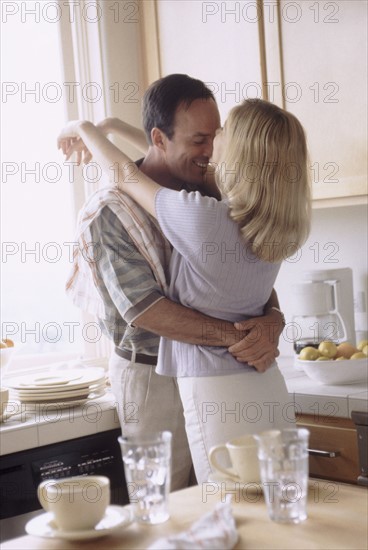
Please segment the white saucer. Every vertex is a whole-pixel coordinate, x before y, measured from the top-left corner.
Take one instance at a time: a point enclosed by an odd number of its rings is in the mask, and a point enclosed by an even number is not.
[[[208,483],[225,484],[225,488],[229,490],[241,490],[242,492],[257,493],[260,495],[263,494],[262,486],[261,482],[247,482],[237,481],[218,472],[211,474],[208,480]]]
[[[35,517],[26,524],[25,529],[28,534],[45,538],[69,540],[85,540],[97,538],[111,534],[114,530],[125,528],[133,522],[132,510],[128,507],[116,506],[109,506],[106,511],[104,518],[97,524],[95,528],[89,530],[73,531],[62,531],[57,528],[54,522],[52,513],[45,513]]]
[[[60,395],[64,397],[64,394],[72,395],[76,395],[87,394],[93,391],[97,391],[102,388],[106,386],[106,379],[104,379],[100,382],[84,385],[83,387],[79,388],[70,387],[64,388],[64,386],[56,386],[52,388],[32,388],[26,387],[22,389],[11,389],[12,393],[15,393],[19,395],[30,396],[36,396],[36,395],[40,397],[50,395]]]
[[[38,401],[30,400],[23,401],[23,398],[18,398],[21,404],[28,406],[35,407],[41,414],[46,408],[52,410],[50,411],[65,409],[78,406],[82,406],[90,402],[94,402],[101,397],[105,396],[105,390],[98,393],[92,393],[85,397],[81,399],[79,398],[75,398],[63,400],[54,400]]]
[[[24,402],[34,402],[32,403],[40,402],[56,402],[75,398],[83,399],[83,398],[87,399],[90,394],[94,396],[105,393],[106,384],[101,385],[92,390],[87,389],[64,392],[52,392],[40,394],[36,393],[28,392],[24,392],[13,390],[11,395],[14,395],[17,400]]]
[[[23,390],[27,389],[34,390],[49,389],[51,390],[57,388],[59,391],[61,388],[68,389],[77,389],[87,387],[92,384],[101,384],[106,378],[105,372],[100,368],[90,368],[86,369],[72,369],[68,372],[49,371],[42,374],[30,376],[29,375],[8,380],[7,386],[12,389],[19,390]]]

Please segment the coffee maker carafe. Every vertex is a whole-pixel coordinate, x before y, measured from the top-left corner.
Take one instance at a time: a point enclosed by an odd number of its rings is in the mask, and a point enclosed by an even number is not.
[[[341,269],[308,271],[303,273],[301,281],[293,285],[294,313],[292,324],[294,335],[294,348],[297,354],[305,346],[317,347],[320,342],[326,340],[332,341],[338,344],[344,341],[348,341],[355,346],[355,332],[353,286],[352,270],[348,268],[339,268]]]

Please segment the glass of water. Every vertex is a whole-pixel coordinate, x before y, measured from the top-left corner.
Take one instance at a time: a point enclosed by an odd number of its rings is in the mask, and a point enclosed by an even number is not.
[[[171,469],[171,446],[172,434],[168,431],[153,433],[149,436],[123,437],[118,438],[121,448],[125,474],[130,502],[133,508],[135,518],[138,522],[146,524],[156,524],[164,522],[169,518],[168,505],[168,496],[170,491]]]
[[[266,431],[254,436],[258,443],[258,455],[260,467],[262,486],[270,518],[276,522],[293,523],[299,523],[307,518],[307,503],[309,468],[309,456],[308,452],[309,430],[302,428],[291,428],[279,431],[275,430]]]

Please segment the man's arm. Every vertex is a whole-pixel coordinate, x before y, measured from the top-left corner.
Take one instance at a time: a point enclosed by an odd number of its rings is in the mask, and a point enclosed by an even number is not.
[[[166,298],[164,298],[154,304],[142,314],[135,318],[133,324],[138,327],[173,340],[197,345],[214,346],[221,346],[228,347],[240,341],[246,335],[246,331],[238,330],[234,327],[233,323],[226,321],[210,317],[199,312],[181,305]]]
[[[159,335],[174,340],[197,345],[218,346],[230,347],[229,351],[241,362],[246,362],[254,367],[260,372],[266,371],[272,364],[279,353],[277,349],[278,341],[283,328],[282,316],[276,311],[270,308],[278,306],[277,293],[273,290],[269,300],[265,307],[265,315],[261,317],[234,324],[207,316],[199,312],[176,303],[168,299],[163,299],[153,305],[134,320],[134,325]]]

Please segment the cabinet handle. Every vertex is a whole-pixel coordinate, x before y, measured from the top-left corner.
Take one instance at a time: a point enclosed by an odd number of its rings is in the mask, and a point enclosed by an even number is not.
[[[309,455],[316,456],[324,457],[329,458],[335,458],[340,456],[341,455],[340,451],[325,451],[313,449],[308,449]]]

